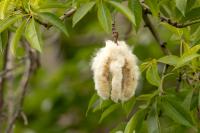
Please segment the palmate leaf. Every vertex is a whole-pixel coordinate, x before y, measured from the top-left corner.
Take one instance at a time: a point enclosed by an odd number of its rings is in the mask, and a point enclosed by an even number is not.
[[[38,35],[39,35],[37,30],[36,25],[34,18],[32,18],[28,24],[27,24],[25,32],[25,36],[28,42],[30,43],[31,47],[32,47],[40,52],[42,51],[40,40]]]
[[[16,55],[16,52],[17,46],[19,42],[25,28],[26,22],[28,21],[24,20],[21,25],[20,25],[16,31],[16,32],[13,37],[11,41],[11,52],[14,54],[12,55]]]
[[[98,16],[98,20],[105,31],[108,33],[111,31],[111,20],[112,22],[110,12],[106,5],[101,1],[98,3],[98,10],[97,14]]]
[[[17,20],[23,16],[20,15],[13,15],[15,16],[11,16],[6,18],[2,20],[0,20],[0,33],[6,29],[11,25],[17,21]]]
[[[73,27],[87,14],[92,8],[95,4],[95,2],[89,2],[87,3],[82,5],[75,13],[72,20],[73,24]]]
[[[66,36],[69,36],[68,32],[66,27],[60,19],[55,15],[51,13],[47,12],[42,12],[38,14],[38,16],[45,20],[46,20],[53,25],[63,32]]]
[[[135,17],[132,12],[129,8],[125,6],[120,3],[113,1],[108,1],[108,3],[109,3],[116,9],[123,14],[135,25],[136,25],[136,22]]]
[[[162,100],[162,101],[161,105],[167,116],[171,118],[173,120],[178,123],[186,126],[193,127],[194,123],[191,116],[189,111],[188,111],[183,107],[182,107],[180,103],[173,99],[171,98],[173,97],[164,97]]]

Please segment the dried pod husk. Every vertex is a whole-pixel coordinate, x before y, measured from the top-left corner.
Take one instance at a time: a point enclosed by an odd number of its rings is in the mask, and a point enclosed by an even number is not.
[[[136,88],[138,83],[139,75],[139,69],[137,65],[137,60],[136,55],[132,54],[131,50],[128,46],[124,41],[118,41],[118,43],[117,44],[112,41],[108,40],[105,47],[99,50],[93,60],[92,64],[92,68],[94,75],[95,88],[100,96],[104,99],[106,99],[110,97],[111,94],[111,99],[115,102],[122,101],[126,101],[132,97],[135,93]],[[111,80],[110,82],[110,78],[111,76]]]

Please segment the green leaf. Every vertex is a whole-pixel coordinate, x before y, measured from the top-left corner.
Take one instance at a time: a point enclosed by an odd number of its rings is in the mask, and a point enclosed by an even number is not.
[[[200,9],[200,7],[195,7],[197,8],[194,8],[188,12],[186,14],[185,18],[183,19],[188,20],[192,20],[200,18],[200,13],[199,15]]]
[[[140,131],[142,124],[146,114],[146,111],[142,109],[138,111],[132,116],[132,117],[127,124],[126,128],[125,129],[124,133],[133,133],[135,130],[136,133]]]
[[[193,54],[189,54],[181,57],[181,58],[177,63],[174,69],[176,69],[183,66],[192,60],[198,57],[200,57],[200,54],[194,53]]]
[[[97,100],[98,100],[99,96],[95,93],[91,98],[89,102],[88,107],[86,113],[86,117],[89,111]]]
[[[100,111],[98,110],[103,110],[105,108],[109,106],[113,103],[111,100],[104,100],[100,99],[99,103],[95,108],[94,106],[93,112]]]
[[[42,12],[38,14],[38,16],[46,20],[53,25],[63,32],[66,36],[69,36],[68,32],[66,27],[60,19],[55,15],[51,13],[47,12]]]
[[[0,19],[4,19],[6,15],[6,12],[8,8],[10,0],[5,0],[0,2],[2,2],[2,4],[0,10]]]
[[[187,4],[187,0],[176,0],[176,6],[183,15],[184,17],[185,15]]]
[[[161,22],[161,25],[165,27],[166,29],[175,34],[179,36],[181,36],[183,34],[183,30],[179,28],[173,27],[175,26],[170,25],[167,23]]]
[[[27,40],[33,48],[39,51],[40,52],[42,51],[39,37],[37,36],[39,35],[36,29],[36,24],[34,18],[32,18],[26,27],[25,34],[27,36],[25,36]]]
[[[39,5],[39,9],[45,9],[58,8],[68,8],[71,4],[71,2],[66,3],[56,2],[52,2],[48,3],[50,2],[45,2],[45,4]]]
[[[89,2],[87,3],[82,5],[75,13],[73,17],[73,21],[72,19],[73,23],[73,27],[88,13],[92,8],[95,4],[95,2]]]
[[[109,9],[107,8],[105,4],[101,3],[103,2],[101,0],[100,3],[98,5],[98,14],[97,14],[98,16],[98,20],[100,23],[103,29],[108,33],[111,31],[111,20],[112,22],[111,18],[113,17],[111,17]]]
[[[120,105],[118,104],[113,104],[113,105],[109,107],[103,112],[99,121],[100,124],[108,115],[109,115],[114,111],[120,107]]]
[[[26,22],[28,21],[24,20],[21,25],[20,25],[16,31],[16,32],[13,37],[11,41],[11,52],[14,54],[12,55],[16,55],[16,52],[17,46],[19,42],[25,28]]]
[[[127,116],[129,115],[132,110],[134,106],[136,101],[135,97],[132,98],[128,101],[122,104],[122,106],[125,111]]]
[[[0,52],[3,54],[6,44],[7,46],[8,40],[8,30],[6,30],[0,33]]]
[[[179,60],[180,58],[178,56],[172,55],[167,55],[169,56],[160,57],[162,58],[158,59],[158,62],[165,63],[166,64],[175,66]]]
[[[198,107],[200,107],[200,90],[199,88],[198,100]]]
[[[157,63],[153,62],[155,63],[151,63],[153,64],[147,69],[146,74],[146,78],[149,83],[158,87],[160,83],[160,79],[161,80],[158,72]]]
[[[165,97],[162,102],[161,105],[165,112],[168,117],[169,117],[176,122],[183,125],[187,126],[192,127],[193,123],[192,117],[191,116],[189,112],[176,101],[174,100],[170,97],[169,98]]]
[[[15,16],[11,16],[2,20],[0,20],[0,32],[4,31],[6,29],[11,25],[17,21],[17,20],[23,16],[20,15],[13,15]]]
[[[193,94],[193,90],[194,89],[190,88],[190,91],[189,91],[187,96],[185,98],[182,104],[182,105],[186,110],[190,111],[191,103]]]
[[[135,18],[136,28],[138,31],[138,28],[141,22],[142,18],[142,10],[139,0],[129,0],[128,3],[129,7],[133,13]]]
[[[195,4],[197,0],[187,0],[187,7],[186,12],[190,11],[193,7]]]
[[[114,8],[115,6],[115,10],[116,9],[123,14],[135,25],[136,25],[136,22],[135,17],[132,12],[129,8],[125,6],[120,3],[113,1],[108,1],[108,3],[110,3]]]
[[[148,125],[148,133],[161,133],[160,130],[161,132],[160,125],[160,124],[157,112],[157,102],[154,102],[150,111],[148,115],[147,121]]]
[[[157,0],[145,0],[146,3],[149,7],[153,15],[154,16],[158,16],[159,10],[159,5]]]

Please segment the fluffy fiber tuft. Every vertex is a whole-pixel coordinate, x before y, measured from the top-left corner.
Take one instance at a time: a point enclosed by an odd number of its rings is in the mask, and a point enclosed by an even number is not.
[[[110,97],[114,102],[123,101],[121,102],[126,101],[130,99],[135,93],[136,88],[138,83],[139,75],[139,69],[137,65],[137,58],[134,54],[133,55],[131,50],[128,46],[124,41],[118,41],[118,45],[112,41],[108,40],[105,47],[100,49],[96,54],[92,61],[92,69],[94,76],[95,88],[97,91],[98,95],[104,99],[108,99]]]

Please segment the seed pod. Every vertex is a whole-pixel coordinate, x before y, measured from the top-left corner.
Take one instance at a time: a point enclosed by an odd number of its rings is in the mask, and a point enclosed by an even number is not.
[[[132,54],[131,50],[124,41],[118,41],[117,44],[115,42],[108,40],[105,47],[100,49],[97,53],[92,62],[92,68],[94,75],[95,88],[97,91],[98,95],[102,97],[104,99],[108,99],[111,94],[111,99],[115,102],[121,101],[125,101],[131,98],[135,93],[136,88],[138,83],[139,75],[139,69],[137,65],[137,60],[136,55]]]

